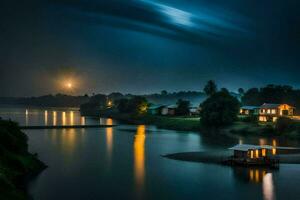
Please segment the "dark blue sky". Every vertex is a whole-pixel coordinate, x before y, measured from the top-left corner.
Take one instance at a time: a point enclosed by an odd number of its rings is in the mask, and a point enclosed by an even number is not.
[[[145,93],[158,92],[164,89],[169,91],[188,90],[200,90],[208,79],[214,79],[220,86],[235,90],[240,87],[248,88],[270,83],[281,84],[289,84],[300,88],[299,74],[300,30],[300,4],[298,0],[242,0],[166,0],[162,1],[142,0],[71,0],[33,1],[1,0],[0,8],[0,96],[27,96],[61,92],[65,92],[63,85],[66,81],[72,81],[74,85],[73,93],[106,93],[114,91],[137,93]]]

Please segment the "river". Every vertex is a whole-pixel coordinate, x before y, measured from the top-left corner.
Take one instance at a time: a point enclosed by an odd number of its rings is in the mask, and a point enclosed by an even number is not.
[[[210,151],[224,149],[240,142],[246,143],[271,144],[291,143],[292,146],[299,146],[297,141],[279,141],[272,139],[259,138],[254,140],[245,138],[235,139],[203,136],[193,132],[181,132],[169,130],[158,129],[154,126],[137,125],[138,126],[119,123],[111,119],[81,117],[79,112],[75,109],[33,108],[23,108],[1,107],[0,116],[5,119],[17,120],[22,125],[53,125],[92,124],[118,124],[118,126],[110,128],[71,129],[31,130],[25,131],[29,139],[29,147],[31,152],[38,153],[39,159],[50,166],[28,184],[28,193],[36,200],[63,200],[70,199],[74,200],[85,199],[89,200],[108,199],[208,199],[212,200],[219,199],[245,200],[262,199],[266,200],[279,199],[300,199],[300,165],[281,165],[280,169],[276,171],[257,169],[234,168],[226,166],[179,161],[168,159],[160,156],[169,153],[196,151]]]

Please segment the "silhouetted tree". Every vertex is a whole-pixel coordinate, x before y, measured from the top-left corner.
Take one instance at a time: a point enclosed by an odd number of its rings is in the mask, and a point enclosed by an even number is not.
[[[146,99],[147,98],[145,98],[141,96],[135,96],[129,99],[120,99],[117,107],[119,111],[120,112],[125,113],[129,113],[142,114],[146,112],[148,107],[148,103]]]
[[[233,123],[233,122],[237,120],[237,115],[239,111],[240,105],[238,100],[234,97],[229,94],[230,93],[225,91],[221,91],[214,94],[204,101],[201,105],[201,110],[200,115],[201,119],[201,123],[206,126],[221,127],[219,126],[229,125]]]
[[[240,88],[239,87],[238,92],[241,96],[244,95],[245,92],[243,88]]]
[[[179,99],[176,104],[177,104],[177,107],[175,111],[176,115],[188,115],[189,113],[190,102],[186,100]]]
[[[210,96],[216,93],[217,91],[217,86],[213,80],[209,80],[205,86],[204,88],[204,92],[205,92],[207,96]]]
[[[162,90],[161,93],[161,95],[165,95],[164,96],[168,94],[169,93],[165,90]]]
[[[129,100],[124,98],[119,100],[118,100],[117,104],[117,108],[120,113],[125,113],[129,112],[128,109],[128,104]]]
[[[220,92],[221,91],[227,93],[229,93],[229,90],[226,88],[221,88]]]

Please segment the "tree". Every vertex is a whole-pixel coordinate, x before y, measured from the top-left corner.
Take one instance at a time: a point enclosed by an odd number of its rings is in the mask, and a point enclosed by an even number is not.
[[[176,104],[177,104],[177,107],[175,111],[176,115],[188,115],[189,113],[190,102],[186,100],[179,99]]]
[[[207,96],[210,96],[216,93],[217,91],[217,86],[213,80],[209,80],[205,86],[204,88],[204,92],[205,92]]]
[[[246,92],[242,97],[241,100],[243,105],[255,106],[259,106],[263,104],[261,103],[265,103],[261,101],[260,92],[258,88],[252,88],[247,91]]]
[[[235,97],[231,96],[228,92],[221,91],[214,94],[204,101],[201,105],[201,110],[200,115],[201,119],[201,123],[206,126],[218,127],[231,124],[235,121],[237,120],[237,115],[239,111],[240,106],[239,102]]]
[[[238,93],[242,96],[243,96],[245,92],[243,88],[239,88],[238,91]]]
[[[117,108],[120,113],[127,113],[128,111],[128,104],[129,100],[125,98],[118,100],[117,104]]]
[[[162,90],[161,93],[161,95],[165,96],[169,93],[165,90]]]
[[[123,113],[127,113],[142,114],[146,112],[148,107],[148,103],[146,99],[146,98],[139,96],[135,96],[129,99],[121,99],[119,100],[117,108],[118,108],[119,112]]]

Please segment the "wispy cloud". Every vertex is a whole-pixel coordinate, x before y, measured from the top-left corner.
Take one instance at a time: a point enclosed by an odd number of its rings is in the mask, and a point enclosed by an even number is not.
[[[212,11],[208,14],[206,13],[196,14],[168,5],[148,0],[138,0],[126,1],[122,0],[98,1],[68,0],[53,0],[53,2],[66,6],[80,12],[80,17],[86,20],[111,26],[145,32],[152,34],[174,39],[193,42],[198,42],[202,43],[208,40],[220,40],[248,36],[249,31],[239,22],[230,21],[227,19],[223,19]],[[103,21],[102,16],[107,16],[112,18],[106,18],[107,21]]]

